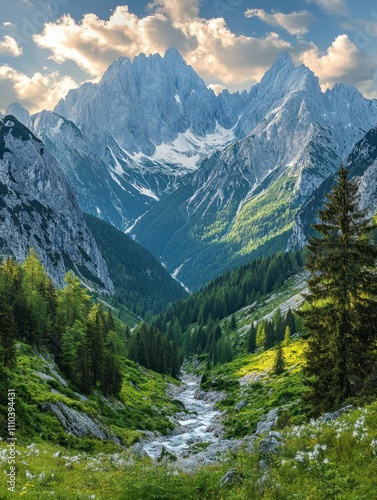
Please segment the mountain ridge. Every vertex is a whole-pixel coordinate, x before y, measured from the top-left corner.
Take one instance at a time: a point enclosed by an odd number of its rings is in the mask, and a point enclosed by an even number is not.
[[[12,115],[7,115],[0,123],[0,177],[1,187],[0,214],[2,222],[1,234],[1,254],[14,256],[18,261],[23,261],[28,253],[30,248],[34,247],[50,275],[58,285],[62,286],[66,270],[73,269],[85,283],[95,285],[100,291],[112,293],[113,285],[108,273],[106,265],[92,235],[86,225],[75,195],[55,159],[46,149],[42,141],[36,137]]]

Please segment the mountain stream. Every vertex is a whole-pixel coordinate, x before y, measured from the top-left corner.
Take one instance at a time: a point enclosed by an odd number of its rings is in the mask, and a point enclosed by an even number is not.
[[[200,378],[184,371],[181,380],[183,384],[179,393],[176,398],[184,404],[186,412],[181,412],[172,417],[176,427],[170,435],[158,437],[157,439],[144,443],[143,446],[148,455],[155,459],[161,456],[161,453],[164,448],[169,452],[180,458],[187,458],[190,449],[199,443],[216,443],[220,441],[221,434],[220,411],[215,408],[215,404],[219,399],[218,395],[211,393],[205,393],[200,390]]]

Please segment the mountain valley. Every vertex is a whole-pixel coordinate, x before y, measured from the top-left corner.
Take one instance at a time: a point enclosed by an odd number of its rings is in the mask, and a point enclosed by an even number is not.
[[[377,101],[365,98],[356,88],[343,83],[323,92],[318,78],[306,65],[295,66],[290,55],[284,51],[251,91],[215,93],[173,47],[163,55],[123,57],[112,63],[97,84],[90,82],[68,92],[53,110],[31,114],[16,102],[0,118],[0,425],[1,498],[8,500],[17,494],[31,498],[170,500],[326,498],[365,499],[376,496],[377,438],[377,284]],[[9,490],[11,458],[9,441],[14,445],[16,468],[15,490]]]

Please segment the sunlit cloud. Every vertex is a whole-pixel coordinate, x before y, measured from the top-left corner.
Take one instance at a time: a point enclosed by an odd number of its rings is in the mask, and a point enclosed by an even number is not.
[[[209,88],[213,90],[216,95],[220,94],[222,91],[226,90],[226,87],[224,85],[220,84],[209,84],[208,87]]]
[[[22,55],[23,53],[22,49],[14,38],[7,35],[5,35],[1,41],[0,39],[0,54],[13,56],[14,57],[18,57]]]
[[[278,26],[284,29],[290,34],[298,36],[308,33],[310,23],[314,21],[314,17],[310,12],[306,10],[298,12],[294,12],[287,14],[275,11],[269,14],[263,9],[249,9],[245,12],[245,16],[249,18],[258,18],[265,23],[269,25]]]
[[[299,58],[303,63],[312,69],[315,74],[319,77],[323,88],[331,87],[336,82],[344,79],[349,74],[353,74],[360,66],[360,60],[361,54],[358,48],[350,40],[347,35],[339,35],[327,50],[326,54],[321,54],[318,48],[313,43],[312,48],[302,53]]]
[[[280,26],[290,33],[298,37],[297,43],[293,44],[274,32],[267,33],[262,37],[235,34],[221,17],[210,19],[199,18],[199,0],[183,2],[176,0],[155,0],[148,5],[147,15],[140,17],[133,14],[126,5],[117,7],[107,19],[100,19],[96,14],[86,14],[79,22],[67,15],[45,25],[42,32],[34,36],[34,41],[39,47],[50,51],[50,58],[57,63],[72,61],[88,74],[88,79],[98,81],[111,63],[120,56],[127,56],[131,59],[141,53],[149,54],[158,53],[163,55],[168,48],[176,47],[187,61],[209,85],[214,85],[214,91],[219,92],[222,85],[230,90],[246,88],[258,82],[280,53],[284,50],[289,52],[297,62],[307,64],[319,77],[323,88],[331,86],[337,81],[352,82],[360,88],[371,88],[372,75],[370,62],[345,35],[340,35],[324,53],[314,44],[303,41],[301,35],[305,34],[314,18],[307,10],[283,14],[277,12],[267,13],[262,9],[250,9],[245,13],[249,17],[257,17],[268,24]],[[343,5],[343,1],[339,0],[325,4],[335,10]]]
[[[200,75],[211,80],[221,80],[225,83],[235,81],[239,83],[257,81],[278,55],[280,51],[289,49],[291,45],[274,32],[260,38],[234,34],[228,27],[224,19],[218,18],[209,20],[197,17],[197,1],[183,5],[178,2],[167,0],[153,4],[153,12],[141,19],[129,11],[127,6],[118,6],[108,20],[102,20],[93,14],[86,14],[81,22],[77,22],[67,14],[54,23],[46,24],[42,33],[33,37],[39,47],[51,50],[51,59],[59,63],[72,60],[92,77],[100,77],[111,62],[122,54],[132,58],[142,52],[146,54],[157,53],[163,54],[170,47],[176,47]]]
[[[52,109],[61,98],[65,97],[69,90],[78,86],[74,80],[69,76],[62,77],[56,72],[45,74],[37,72],[30,76],[16,70],[8,65],[0,65],[0,109],[5,109],[11,102],[19,102],[32,113],[45,109]]]

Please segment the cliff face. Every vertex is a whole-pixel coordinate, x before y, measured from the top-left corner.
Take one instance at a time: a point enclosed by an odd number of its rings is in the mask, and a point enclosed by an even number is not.
[[[35,248],[48,273],[58,285],[62,285],[67,270],[72,269],[86,283],[108,293],[113,292],[113,286],[104,260],[86,224],[74,193],[68,184],[64,175],[54,157],[46,151],[44,144],[12,115],[7,115],[0,122],[0,251],[2,255],[12,255],[19,261],[23,261],[31,247]]]

